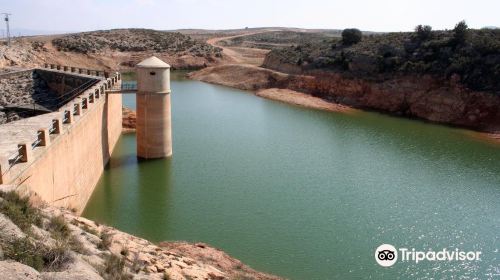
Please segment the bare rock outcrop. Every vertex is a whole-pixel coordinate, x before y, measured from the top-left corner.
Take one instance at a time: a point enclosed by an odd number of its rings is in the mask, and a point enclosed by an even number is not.
[[[449,80],[439,79],[430,75],[416,75],[396,76],[390,79],[371,80],[349,77],[341,74],[328,72],[316,72],[305,75],[286,74],[259,67],[243,65],[224,65],[204,69],[190,74],[189,77],[201,81],[233,87],[240,89],[256,91],[269,88],[287,89],[308,94],[322,99],[332,103],[341,104],[356,108],[374,110],[399,116],[422,119],[438,123],[464,127],[482,131],[493,132],[500,132],[500,96],[487,92],[473,91],[460,84],[458,77],[453,77]],[[290,103],[298,102],[292,99]]]
[[[281,278],[254,270],[220,250],[203,243],[192,244],[185,242],[163,242],[158,245],[118,230],[75,215],[71,211],[42,204],[38,207],[31,206],[27,198],[21,198],[13,192],[0,193],[0,279],[88,280],[101,279],[172,279],[176,280],[187,279],[263,279],[276,280]]]
[[[130,108],[124,107],[122,109],[122,123],[123,131],[126,132],[134,132],[136,128],[136,112]]]
[[[206,68],[196,72],[190,73],[188,76],[193,79],[211,83],[223,85],[244,90],[255,90],[273,87],[278,83],[282,83],[288,79],[289,75],[251,65],[231,64],[224,65]]]
[[[0,274],[2,279],[7,280],[17,280],[21,279],[32,280],[40,280],[44,279],[40,275],[40,273],[31,267],[17,262],[7,260],[5,261],[0,261]]]

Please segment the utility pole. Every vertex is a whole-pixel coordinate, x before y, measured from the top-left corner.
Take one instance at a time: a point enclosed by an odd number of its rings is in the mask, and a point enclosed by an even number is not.
[[[7,43],[9,47],[10,45],[10,34],[9,19],[9,15],[13,15],[9,13],[2,13],[5,17],[6,27]]]

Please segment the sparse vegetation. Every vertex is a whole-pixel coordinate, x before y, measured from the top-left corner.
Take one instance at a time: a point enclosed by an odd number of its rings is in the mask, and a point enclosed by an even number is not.
[[[55,246],[49,247],[45,247],[43,251],[44,259],[45,269],[51,271],[60,269],[63,265],[67,263],[72,261],[72,257],[69,250],[68,242],[65,240],[56,240]]]
[[[47,228],[53,235],[56,239],[67,239],[70,235],[71,232],[68,225],[62,216],[54,216],[49,219],[49,224],[48,222]]]
[[[24,232],[28,232],[33,224],[40,226],[42,222],[42,217],[38,209],[31,206],[29,198],[25,197],[20,197],[14,190],[9,192],[0,192],[0,196],[2,199],[0,202],[0,212],[5,215]]]
[[[113,254],[109,254],[105,259],[105,263],[103,268],[100,272],[101,276],[106,279],[113,280],[123,280],[132,279],[133,277],[129,273],[125,272],[124,267],[125,269],[125,261],[124,259]]]
[[[0,192],[1,201],[0,202],[0,212],[5,215],[27,235],[20,237],[13,236],[7,239],[3,238],[0,241],[0,245],[4,250],[5,258],[14,260],[32,267],[38,270],[56,270],[72,259],[69,250],[72,246],[82,245],[72,240],[68,226],[61,217],[55,217],[50,219],[48,223],[47,229],[54,236],[55,243],[53,246],[49,246],[39,241],[32,233],[31,226],[42,227],[43,216],[37,208],[32,207],[27,197],[21,197],[15,192]]]
[[[4,251],[4,258],[13,260],[24,264],[32,267],[37,270],[42,270],[45,264],[43,252],[28,236],[23,238],[16,238],[12,240],[2,240],[2,247]]]
[[[347,76],[376,80],[395,77],[393,75],[422,74],[427,74],[448,79],[455,75],[470,89],[500,94],[500,29],[488,29],[474,30],[468,29],[465,22],[459,22],[453,31],[432,31],[431,26],[417,26],[414,32],[365,35],[362,41],[356,44],[346,46],[343,41],[333,39],[329,42],[317,42],[304,44],[297,46],[273,50],[267,55],[264,67],[287,72],[287,65],[299,66],[302,71],[320,70],[332,72],[340,72]]]
[[[33,278],[50,279],[63,277],[69,279],[95,279],[98,272],[104,279],[120,280],[157,278],[162,279],[178,278],[181,274],[184,279],[227,279],[234,279],[233,273],[240,275],[241,271],[238,267],[236,273],[231,266],[226,266],[227,262],[238,262],[214,248],[209,249],[204,244],[202,254],[223,254],[223,258],[206,263],[197,255],[201,253],[194,248],[188,248],[183,251],[187,256],[180,256],[176,253],[169,252],[145,240],[122,233],[114,229],[100,226],[96,223],[95,227],[86,220],[81,220],[66,210],[48,206],[38,210],[31,205],[27,199],[20,197],[15,192],[9,193],[0,193],[0,208],[3,230],[0,235],[0,260],[10,260],[3,263],[3,268],[12,270],[14,276],[8,275],[16,279]],[[280,279],[280,278],[260,273],[246,267],[248,273],[256,276],[250,279]],[[121,248],[120,253],[116,255],[109,250],[112,241]],[[82,230],[86,226],[91,231],[96,232],[95,236],[90,236]],[[27,270],[16,262],[32,267],[38,272]],[[221,274],[215,273],[211,267],[222,269]],[[26,219],[21,219],[19,213],[27,213]],[[90,266],[96,269],[77,269]],[[18,225],[23,225],[26,230],[22,231]],[[111,236],[116,236],[116,240],[112,240]],[[216,266],[220,262],[223,266]],[[15,220],[9,219],[11,215]],[[102,251],[96,250],[98,246]],[[212,249],[212,253],[206,251]]]
[[[284,31],[274,31],[270,32],[258,33],[245,36],[240,36],[218,42],[224,46],[234,46],[267,49],[281,48],[308,43],[326,41],[330,41],[331,38],[340,36],[340,31],[337,33],[304,32]]]
[[[88,226],[87,224],[83,223],[79,223],[78,220],[74,219],[71,221],[71,225],[72,224],[79,227],[84,231],[90,234],[97,236],[99,236],[99,234],[95,229]]]
[[[154,51],[159,52],[164,52],[172,54],[183,53],[203,57],[222,57],[221,49],[195,40],[188,36],[177,32],[168,32],[145,29],[116,29],[114,30],[96,31],[67,35],[53,40],[52,43],[61,51],[83,53],[95,53],[107,50],[112,50],[126,52]]]
[[[101,250],[108,250],[111,245],[111,234],[105,231],[106,232],[102,232],[100,236],[101,240],[99,244],[98,243],[98,248]]]

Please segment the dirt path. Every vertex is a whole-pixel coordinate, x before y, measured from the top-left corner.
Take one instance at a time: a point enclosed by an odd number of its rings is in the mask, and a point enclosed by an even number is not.
[[[223,54],[227,59],[228,63],[245,64],[253,65],[258,66],[262,65],[265,57],[269,50],[259,49],[255,48],[235,47],[229,47],[220,45],[219,42],[225,40],[231,39],[239,37],[247,36],[256,34],[270,32],[268,31],[259,31],[261,32],[246,33],[238,35],[232,36],[212,38],[207,40],[207,43],[212,45],[223,49]]]

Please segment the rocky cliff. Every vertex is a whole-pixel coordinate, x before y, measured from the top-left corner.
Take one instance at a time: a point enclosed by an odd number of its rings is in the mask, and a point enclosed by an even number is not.
[[[470,90],[458,82],[458,78],[453,78],[449,80],[438,79],[429,75],[412,75],[396,77],[378,82],[344,77],[340,74],[321,74],[323,75],[307,76],[293,79],[283,86],[317,96],[329,101],[348,105],[353,107],[372,110],[376,110],[396,115],[427,120],[434,122],[466,127],[479,130],[493,132],[500,131],[500,97],[487,92],[482,92]]]
[[[450,79],[437,78],[431,75],[401,75],[386,79],[376,80],[368,80],[360,78],[348,77],[342,74],[316,71],[307,75],[293,74],[286,74],[262,68],[243,65],[226,65],[207,68],[190,74],[191,78],[207,82],[225,85],[247,90],[256,90],[272,88],[288,89],[309,94],[333,103],[345,104],[351,107],[379,111],[395,115],[422,119],[434,122],[465,127],[478,130],[492,132],[500,131],[500,96],[485,92],[471,90],[460,83],[458,77],[454,76]]]
[[[453,30],[441,31],[432,31],[430,27],[418,26],[415,32],[377,34],[365,36],[357,43],[345,43],[342,38],[303,43],[284,48],[276,48],[266,55],[261,74],[273,69],[274,74],[262,79],[256,86],[285,88],[307,93],[331,102],[345,104],[353,107],[384,112],[391,114],[469,128],[483,131],[496,132],[500,131],[500,86],[498,77],[500,73],[500,31],[486,29],[478,30],[468,29],[466,23],[460,22]],[[192,76],[205,81],[212,81],[206,76]],[[275,79],[277,72],[287,76],[282,79]]]

